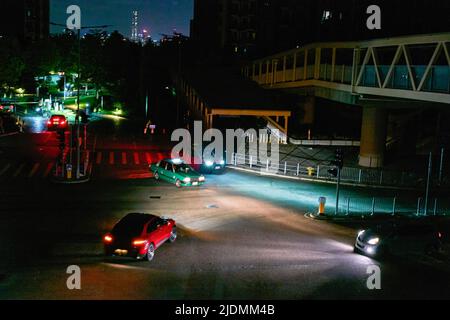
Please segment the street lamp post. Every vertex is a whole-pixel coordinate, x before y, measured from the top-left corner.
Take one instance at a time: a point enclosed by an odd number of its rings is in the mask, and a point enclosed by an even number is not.
[[[78,72],[78,78],[77,101],[77,105],[75,121],[76,129],[76,166],[77,164],[76,171],[76,179],[80,179],[80,164],[81,156],[80,133],[80,96],[81,74],[81,29],[104,29],[112,26],[109,25],[102,25],[100,26],[89,26],[83,27],[79,26],[76,30],[77,30],[78,52],[78,64],[77,68]],[[50,23],[51,25],[60,26],[66,27],[66,24],[62,24]]]
[[[80,95],[81,75],[80,71],[81,67],[81,28],[79,28],[77,32],[78,44],[78,64],[77,69],[78,77],[77,100],[77,109],[76,113],[75,122],[77,130],[76,153],[76,164],[77,162],[76,171],[76,179],[80,179],[80,160],[81,156],[80,143],[80,121],[79,117],[80,107]]]

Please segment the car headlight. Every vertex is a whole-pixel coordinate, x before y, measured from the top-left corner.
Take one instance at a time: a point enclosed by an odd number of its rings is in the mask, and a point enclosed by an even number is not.
[[[183,180],[186,184],[187,183],[191,182],[191,178],[188,177]]]
[[[205,165],[209,167],[213,166],[214,162],[213,164],[213,161],[207,160],[206,162],[205,160]]]
[[[203,182],[204,180],[205,182],[205,177],[203,176],[202,175],[199,179],[199,181]]]
[[[365,230],[361,230],[363,231],[359,231],[358,234],[358,238],[364,234]]]
[[[374,238],[370,239],[367,243],[371,245],[375,245],[379,243],[380,239],[378,238]]]
[[[222,159],[220,162],[220,165],[224,165],[225,163],[224,159],[223,161]]]

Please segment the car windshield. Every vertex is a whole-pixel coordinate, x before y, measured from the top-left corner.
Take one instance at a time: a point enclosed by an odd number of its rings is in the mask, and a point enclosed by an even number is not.
[[[182,165],[174,165],[175,171],[175,172],[187,174],[192,173],[194,171],[189,165],[185,164],[180,164]]]

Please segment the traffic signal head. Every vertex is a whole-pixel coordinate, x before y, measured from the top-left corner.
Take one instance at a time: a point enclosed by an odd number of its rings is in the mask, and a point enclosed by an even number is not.
[[[341,149],[337,149],[335,153],[335,159],[333,162],[332,160],[332,164],[341,169],[344,167],[344,157],[343,153]]]
[[[328,172],[329,174],[335,177],[339,176],[338,175],[338,168],[331,168],[333,169],[329,169]]]

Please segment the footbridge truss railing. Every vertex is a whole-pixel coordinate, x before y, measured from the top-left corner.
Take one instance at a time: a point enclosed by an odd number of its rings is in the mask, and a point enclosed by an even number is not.
[[[450,104],[450,33],[421,35],[357,42],[316,43],[254,61],[242,68],[243,75],[252,79],[267,88],[275,88],[282,89],[315,87],[329,95],[333,95],[337,97],[343,93],[353,97],[362,95],[404,99]]]

